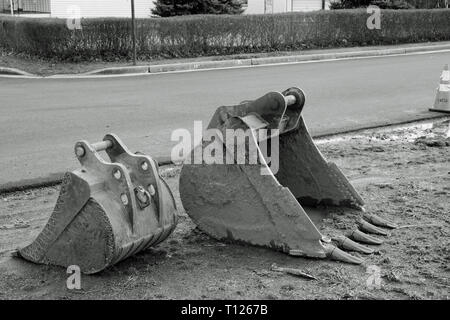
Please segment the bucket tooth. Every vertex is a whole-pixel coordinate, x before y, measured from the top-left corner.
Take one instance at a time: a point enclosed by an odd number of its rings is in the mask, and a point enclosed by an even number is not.
[[[339,261],[358,265],[362,263],[363,263],[363,259],[360,258],[352,255],[340,249],[339,248],[329,244],[328,244],[326,245],[325,245],[328,258]]]
[[[311,220],[311,210],[306,210],[303,206],[331,205],[351,207],[361,209],[364,203],[353,187],[336,165],[326,160],[317,148],[309,134],[301,115],[305,100],[304,92],[297,88],[291,88],[283,92],[271,92],[258,99],[233,106],[224,106],[217,109],[209,124],[201,143],[195,147],[185,161],[180,174],[180,195],[185,211],[202,231],[219,240],[224,239],[272,248],[296,256],[303,256],[323,258],[327,256],[323,241],[324,237]],[[241,140],[239,134],[244,134]]]
[[[371,254],[375,251],[373,249],[362,245],[344,236],[338,236],[332,239],[337,243],[340,248],[351,251],[359,252],[365,254]]]
[[[398,225],[394,223],[384,219],[376,215],[372,214],[364,214],[363,217],[366,221],[376,226],[392,229],[394,229],[398,228]]]
[[[65,174],[55,208],[43,230],[32,243],[18,252],[19,256],[32,262],[63,266],[78,265],[84,274],[95,273],[134,254],[166,239],[175,228],[177,220],[176,206],[171,191],[159,174],[156,162],[149,156],[132,154],[116,135],[108,134],[102,142],[91,144],[85,141],[78,142],[75,147],[75,152],[82,168]],[[97,151],[105,150],[112,162],[104,161]]]
[[[362,219],[359,219],[357,222],[358,227],[360,230],[368,233],[386,236],[390,235],[387,232],[380,228],[375,226],[368,222]]]
[[[370,244],[375,245],[379,245],[383,243],[383,240],[377,238],[370,235],[366,234],[359,230],[355,229],[356,230],[352,230],[348,235],[349,238],[355,241],[362,243]]]

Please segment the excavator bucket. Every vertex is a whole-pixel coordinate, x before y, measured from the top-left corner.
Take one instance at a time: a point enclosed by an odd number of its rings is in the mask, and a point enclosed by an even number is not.
[[[291,88],[283,92],[271,92],[254,101],[247,101],[235,106],[225,106],[218,108],[211,120],[200,144],[195,147],[185,161],[180,175],[180,194],[183,205],[187,213],[202,231],[219,240],[230,240],[268,247],[296,256],[323,258],[327,257],[352,263],[359,264],[362,260],[343,251],[339,248],[370,254],[372,250],[361,245],[353,246],[354,241],[342,236],[333,245],[330,237],[321,234],[314,221],[323,220],[323,206],[336,206],[351,207],[362,211],[364,202],[344,175],[335,164],[326,160],[313,142],[301,115],[305,100],[305,94],[299,88]],[[237,138],[238,132],[246,134],[245,140]],[[239,153],[244,149],[244,157]],[[258,161],[254,161],[256,152]]]
[[[89,274],[97,272],[151,246],[159,243],[166,239],[176,227],[177,219],[177,211],[173,196],[167,184],[159,175],[157,163],[149,156],[132,154],[118,137],[112,134],[107,134],[102,142],[91,144],[85,141],[76,142],[75,153],[81,164],[81,168],[65,174],[56,206],[45,227],[32,244],[18,251],[19,256],[36,263],[64,266],[77,265],[83,273]],[[100,156],[99,151],[105,151],[111,162],[106,161]]]

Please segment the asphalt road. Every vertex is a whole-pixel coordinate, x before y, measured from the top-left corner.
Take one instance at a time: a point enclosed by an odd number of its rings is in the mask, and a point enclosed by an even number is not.
[[[434,101],[435,91],[443,65],[450,62],[450,52],[418,55],[321,62],[305,64],[269,66],[249,68],[97,79],[22,79],[0,78],[0,184],[47,175],[51,173],[74,169],[78,166],[73,154],[73,145],[78,140],[83,139],[94,142],[102,139],[105,133],[112,132],[118,134],[133,152],[139,150],[154,156],[167,156],[175,142],[171,142],[171,132],[178,128],[193,129],[193,120],[203,120],[206,126],[215,109],[222,105],[230,105],[240,101],[259,97],[269,91],[280,91],[292,86],[302,87],[307,95],[304,117],[313,135],[325,134],[428,117],[433,114],[427,109]]]

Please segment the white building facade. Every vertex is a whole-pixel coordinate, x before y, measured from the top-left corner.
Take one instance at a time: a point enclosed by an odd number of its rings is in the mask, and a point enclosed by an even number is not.
[[[129,17],[131,14],[131,0],[0,0],[0,11],[9,12],[12,3],[14,10],[18,9],[25,13],[44,13],[52,17],[64,18],[73,17],[74,13],[79,11],[79,15],[84,18],[103,17]],[[320,10],[324,8],[328,8],[329,0],[241,0],[244,4],[245,14],[266,14],[287,12]],[[151,17],[151,9],[154,7],[153,0],[135,0],[135,7],[136,17],[143,18]]]
[[[27,13],[45,13],[50,15],[51,17],[64,18],[72,17],[75,12],[79,12],[80,16],[84,18],[103,17],[131,17],[131,0],[13,0],[14,11],[18,9],[22,12]],[[153,0],[135,0],[135,9],[136,17],[143,18],[147,18],[151,16],[151,9],[154,7]],[[11,0],[0,0],[0,10],[6,12],[10,12]]]
[[[71,10],[67,8],[75,8],[72,6],[77,6],[80,10],[80,14],[82,18],[101,17],[131,17],[131,0],[51,0],[51,17],[61,17],[65,18],[69,15]],[[139,18],[147,18],[151,16],[151,10],[154,6],[152,0],[135,0],[135,15]]]
[[[288,12],[309,11],[313,11],[317,10],[328,9],[330,1],[328,0],[245,0],[242,2],[246,3],[246,7],[245,14],[259,14],[282,13]]]

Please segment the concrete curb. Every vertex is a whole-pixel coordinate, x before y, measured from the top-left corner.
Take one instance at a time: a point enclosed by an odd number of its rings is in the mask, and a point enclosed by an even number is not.
[[[0,195],[3,194],[37,188],[48,187],[60,184],[62,180],[64,173],[55,173],[47,176],[21,180],[19,181],[6,183],[0,185]]]
[[[433,45],[414,47],[369,50],[315,54],[311,54],[287,56],[265,57],[261,58],[241,59],[214,61],[206,61],[183,63],[155,65],[150,65],[148,68],[149,73],[158,73],[182,71],[187,71],[207,69],[240,67],[247,66],[247,67],[272,64],[291,63],[310,61],[315,61],[335,59],[377,56],[379,56],[403,54],[417,52],[426,52],[442,50],[450,50],[450,44],[443,45]]]
[[[49,176],[21,180],[4,184],[0,184],[0,195],[14,192],[23,191],[30,189],[48,187],[57,185],[61,183],[64,172],[47,175]],[[450,118],[446,112],[441,114],[430,114],[430,116],[418,119],[396,122],[396,123],[376,125],[350,130],[344,130],[335,132],[315,135],[311,138],[315,139],[327,139],[337,135],[339,135],[355,133],[367,130],[382,128],[391,127],[413,123],[434,120],[445,118]],[[169,157],[156,157],[155,159],[158,163],[160,167],[171,165],[179,165],[173,163]]]
[[[450,44],[441,45],[437,44],[435,45],[423,46],[405,47],[405,53],[419,52],[424,51],[422,52],[430,51],[441,50],[445,50],[450,48]]]
[[[27,76],[31,77],[34,76],[34,75],[21,70],[15,68],[1,67],[0,68],[0,75],[6,75],[15,76],[13,75],[22,76]]]
[[[310,54],[286,56],[280,56],[242,59],[238,59],[211,61],[204,61],[180,63],[139,66],[133,66],[106,68],[79,74],[62,74],[49,76],[40,78],[72,78],[121,75],[148,74],[183,71],[190,71],[206,69],[245,67],[258,66],[276,64],[303,62],[364,57],[376,57],[390,55],[400,55],[404,54],[446,50],[450,50],[450,44],[435,44],[423,46],[413,46],[398,48],[381,49],[367,50]],[[0,75],[16,76],[39,77],[17,69],[0,67]]]
[[[232,60],[210,61],[204,61],[185,63],[170,64],[156,65],[149,65],[149,72],[152,73],[170,72],[177,71],[196,70],[205,69],[224,68],[246,66],[252,66],[252,59],[234,59]]]
[[[89,72],[81,74],[83,75],[99,75],[120,74],[135,74],[148,73],[149,71],[149,67],[147,66],[128,66],[130,67],[125,67],[107,68],[96,70]]]
[[[65,173],[66,172],[60,172],[56,173],[52,173],[47,176],[21,180],[4,184],[0,184],[0,195],[8,193],[20,191],[24,191],[30,189],[47,187],[54,186],[60,184]],[[160,157],[155,159],[160,167],[175,164],[171,161],[169,157]]]
[[[444,50],[450,50],[450,44],[445,45],[436,45],[415,47],[403,48],[382,49],[370,50],[356,51],[342,52],[318,54],[289,56],[268,57],[251,59],[252,61],[252,65],[259,65],[283,63],[291,63],[309,61],[314,61],[349,58],[378,56],[395,55],[417,52],[426,52]]]

